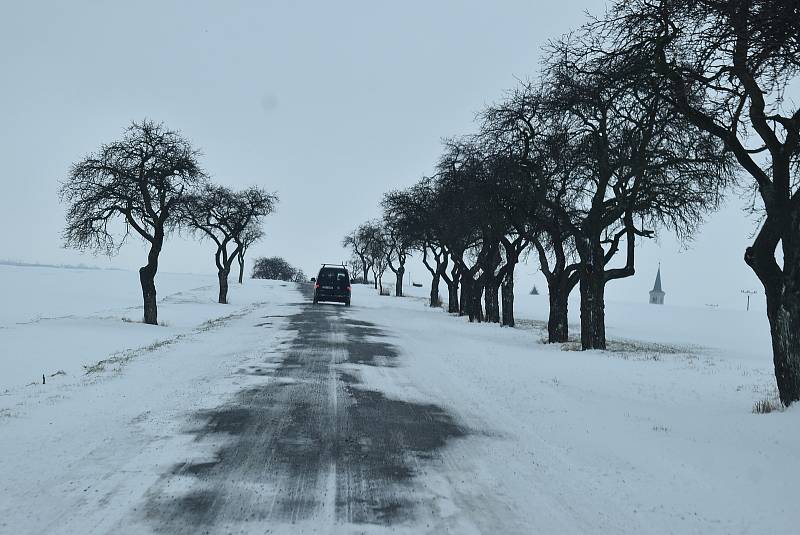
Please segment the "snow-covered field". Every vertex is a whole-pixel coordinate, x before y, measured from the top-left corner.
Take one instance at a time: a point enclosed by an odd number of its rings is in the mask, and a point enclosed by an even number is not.
[[[797,533],[800,515],[792,489],[800,476],[800,413],[796,407],[781,413],[752,414],[755,401],[776,396],[766,320],[761,313],[610,302],[607,306],[611,352],[579,352],[541,344],[547,311],[547,296],[518,295],[517,318],[524,318],[519,329],[472,323],[425,306],[426,288],[408,288],[411,299],[382,298],[361,289],[358,301],[368,307],[370,320],[389,327],[405,356],[407,381],[459,416],[476,432],[477,437],[456,443],[449,454],[459,468],[463,503],[492,512],[478,528],[483,532],[525,532],[528,525],[543,533]],[[390,390],[397,381],[383,381],[379,375],[370,386]],[[571,321],[578,322],[578,302],[571,303]]]
[[[0,295],[4,296],[0,317],[0,392],[43,381],[42,375],[55,384],[70,382],[84,373],[83,367],[113,356],[125,356],[125,352],[172,340],[191,331],[207,321],[239,311],[265,297],[257,293],[239,291],[238,284],[232,284],[231,305],[223,308],[216,302],[217,276],[163,273],[158,275],[157,284],[160,328],[155,328],[142,324],[141,296],[138,275],[135,271],[65,269],[42,267],[21,267],[0,265]]]
[[[607,303],[610,352],[582,352],[541,343],[547,296],[518,295],[519,329],[475,324],[424,305],[425,288],[409,288],[410,298],[379,297],[371,288],[356,285],[349,317],[378,325],[401,354],[397,367],[362,366],[359,372],[366,388],[382,391],[387,397],[442,405],[469,432],[447,444],[440,465],[417,475],[436,498],[430,506],[458,533],[794,533],[800,523],[794,488],[800,476],[800,412],[795,408],[773,414],[752,414],[754,402],[775,395],[766,323],[761,313]],[[190,414],[219,405],[250,383],[269,379],[235,373],[257,356],[278,359],[294,333],[286,329],[286,317],[300,309],[301,296],[291,284],[253,280],[231,285],[231,306],[215,304],[215,277],[161,274],[158,280],[162,328],[130,323],[141,315],[136,272],[0,267],[0,291],[5,297],[0,330],[0,533],[107,533],[140,505],[148,490],[177,460],[198,457],[194,435],[181,432]],[[331,525],[319,525],[316,533],[335,532]],[[577,321],[577,303],[570,314]]]

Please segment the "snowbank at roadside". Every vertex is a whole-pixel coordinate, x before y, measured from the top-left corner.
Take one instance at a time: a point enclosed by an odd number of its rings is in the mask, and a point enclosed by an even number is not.
[[[0,265],[0,294],[5,297],[0,311],[0,392],[42,382],[42,374],[48,382],[62,383],[76,380],[84,374],[86,367],[108,358],[123,358],[140,349],[168,343],[214,319],[240,312],[243,308],[270,299],[273,286],[262,281],[246,280],[244,285],[230,284],[229,305],[217,304],[217,276],[162,273],[157,276],[160,327],[141,324],[142,310],[138,275],[135,271],[63,269],[44,267],[24,267]]]
[[[148,494],[176,465],[191,460],[213,458],[217,449],[225,444],[225,436],[199,443],[190,431],[202,418],[203,411],[220,407],[245,387],[274,380],[251,371],[277,365],[284,358],[279,348],[292,341],[295,333],[287,328],[290,316],[298,311],[296,285],[271,281],[245,281],[244,286],[232,285],[232,305],[214,304],[212,279],[178,274],[171,284],[161,284],[160,316],[169,322],[169,327],[154,327],[124,322],[120,319],[139,312],[124,308],[138,297],[135,286],[117,305],[122,307],[94,313],[89,305],[73,316],[0,329],[0,342],[17,341],[22,349],[51,347],[52,362],[31,351],[13,360],[4,352],[0,361],[0,377],[6,383],[11,362],[19,369],[39,369],[47,362],[69,369],[68,375],[48,378],[46,385],[16,386],[0,394],[0,534],[146,533],[152,531],[142,523]],[[105,305],[104,291],[114,292],[113,284],[125,284],[136,273],[120,272],[106,279],[110,287],[100,287],[91,272],[71,280],[87,285],[50,296],[56,308],[60,302],[58,296],[82,289],[88,302]],[[107,365],[86,375],[81,363],[93,363],[106,358]],[[25,275],[33,278],[43,272],[33,271]],[[107,361],[115,356],[132,359]]]

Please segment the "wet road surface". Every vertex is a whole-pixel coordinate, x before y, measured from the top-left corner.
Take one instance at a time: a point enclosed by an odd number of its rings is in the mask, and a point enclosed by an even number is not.
[[[360,366],[396,367],[398,350],[386,341],[384,331],[371,323],[352,319],[353,310],[338,305],[311,305],[309,288],[302,288],[308,302],[290,320],[289,328],[297,334],[278,366],[249,367],[247,374],[270,376],[263,384],[247,387],[224,405],[197,415],[198,427],[190,431],[198,443],[223,439],[212,459],[176,465],[149,491],[145,512],[147,522],[154,531],[173,533],[264,531],[297,523],[323,527],[354,525],[395,527],[414,525],[430,514],[429,495],[419,474],[435,461],[448,441],[464,436],[467,431],[439,406],[395,400],[361,386],[358,371]]]

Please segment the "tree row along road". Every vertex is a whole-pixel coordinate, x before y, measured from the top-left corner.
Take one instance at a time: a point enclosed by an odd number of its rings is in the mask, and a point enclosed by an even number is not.
[[[465,435],[467,431],[440,407],[390,399],[380,393],[363,388],[352,365],[392,367],[398,355],[396,348],[382,340],[384,333],[372,323],[352,319],[344,306],[308,304],[290,319],[289,329],[298,332],[277,370],[250,366],[245,373],[273,376],[271,380],[245,388],[228,403],[197,415],[201,425],[193,431],[198,442],[213,442],[224,439],[214,458],[177,465],[147,492],[146,522],[159,532],[190,533],[211,529],[245,529],[249,527],[306,524],[318,528],[335,524],[360,524],[395,526],[418,524],[430,516],[429,493],[416,477],[426,463],[432,464],[448,441]]]

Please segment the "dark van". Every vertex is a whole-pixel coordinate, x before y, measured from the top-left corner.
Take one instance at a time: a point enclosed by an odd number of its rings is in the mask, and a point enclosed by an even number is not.
[[[316,279],[311,279],[315,284],[315,288],[313,298],[313,303],[317,303],[323,301],[341,302],[350,307],[351,299],[351,283],[348,271],[344,266],[335,266],[324,264],[320,270]]]

